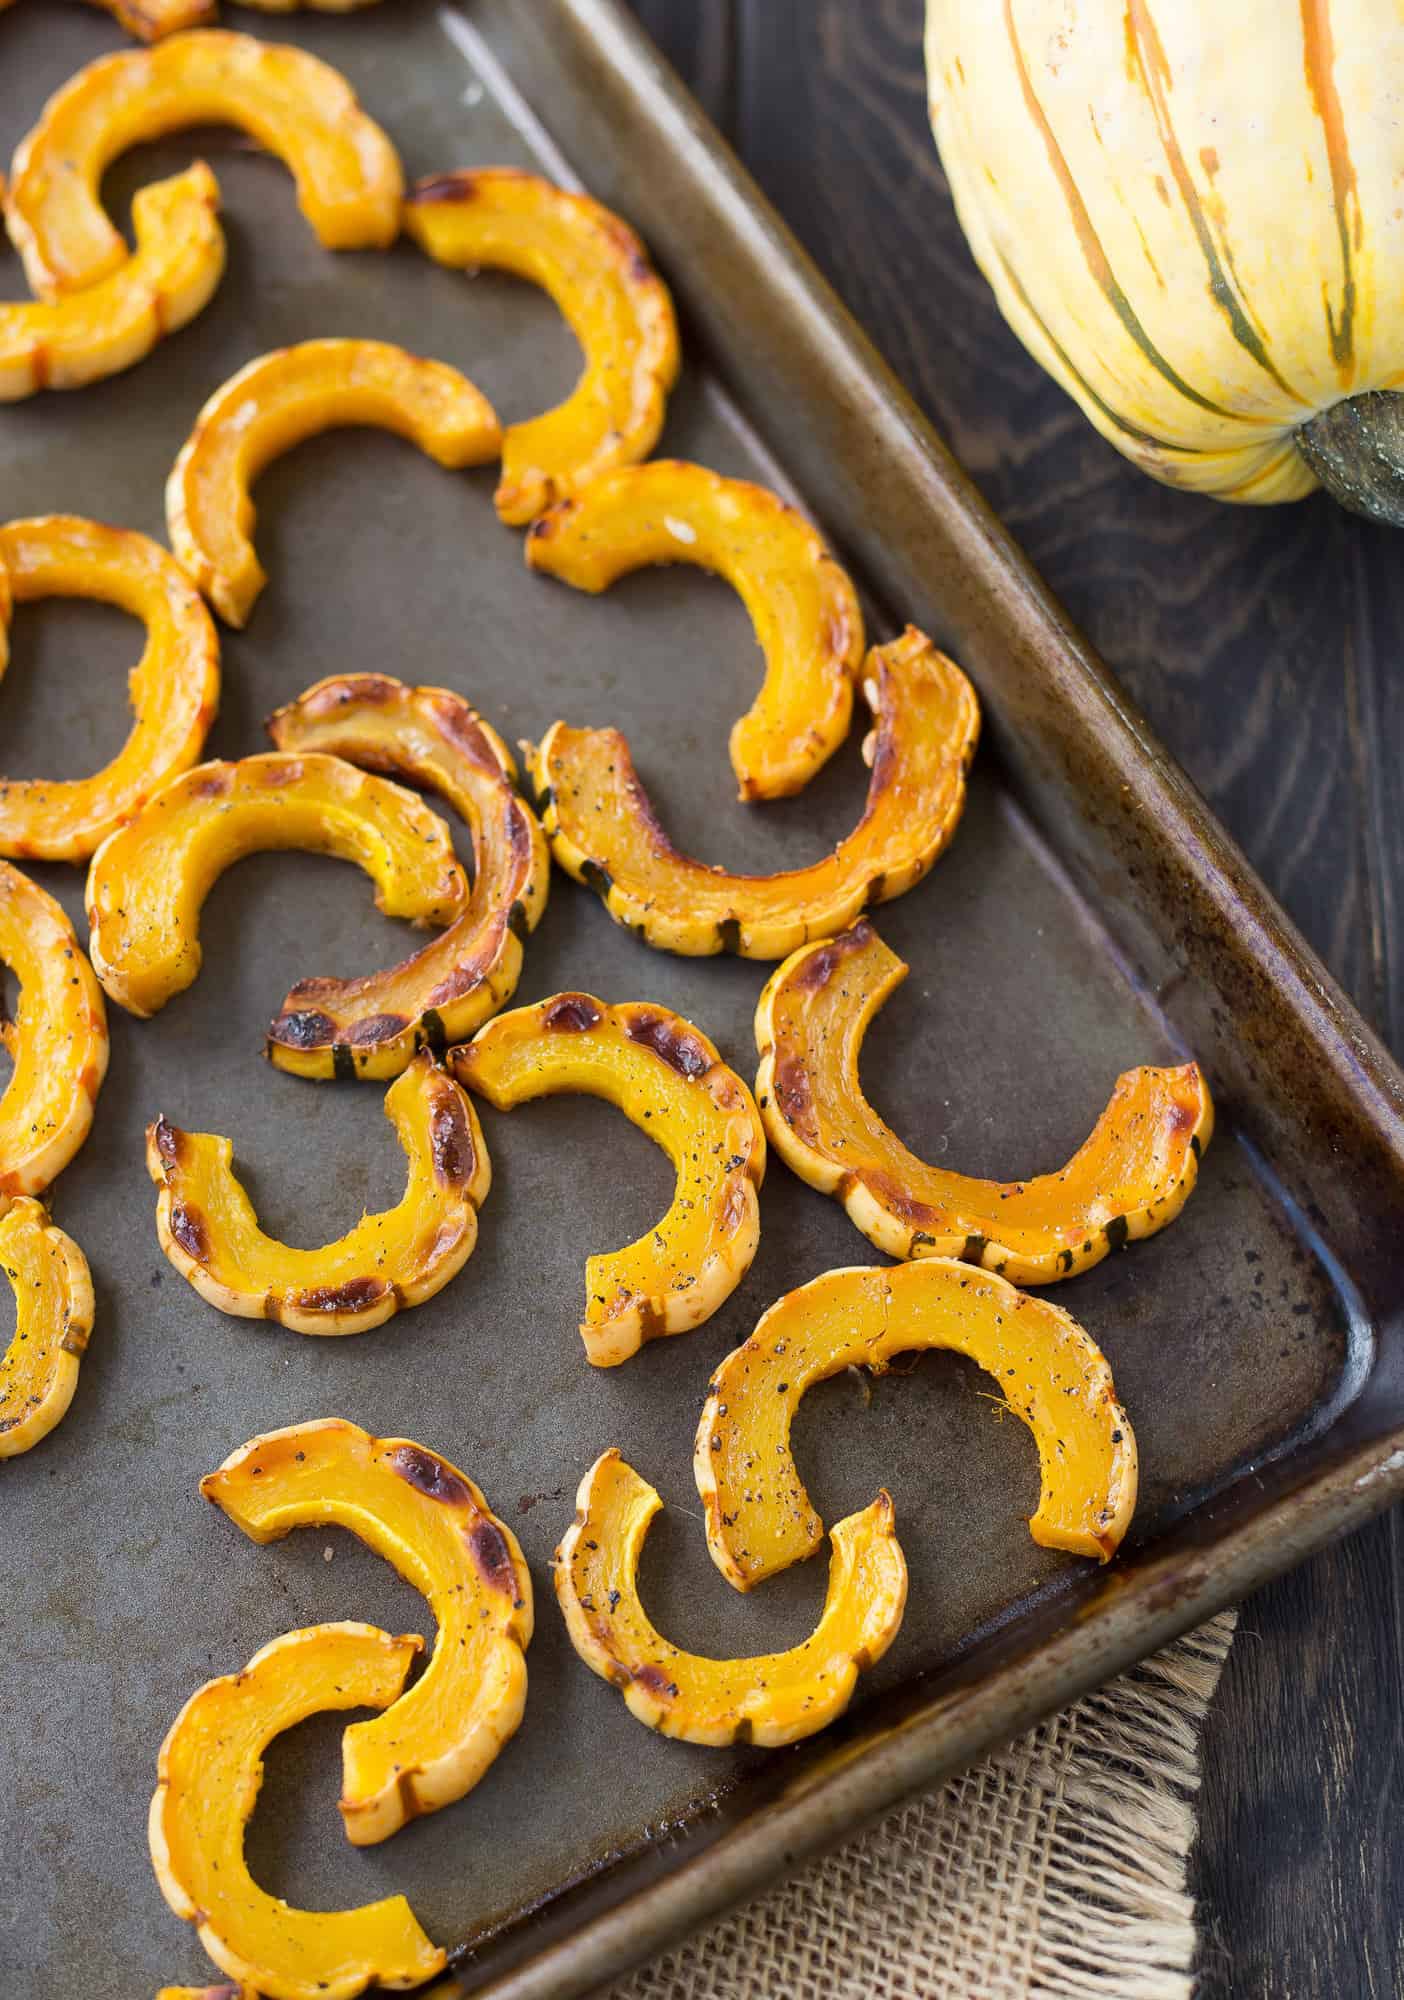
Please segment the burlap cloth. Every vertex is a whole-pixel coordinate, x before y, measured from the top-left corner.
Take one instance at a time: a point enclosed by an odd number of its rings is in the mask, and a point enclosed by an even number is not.
[[[614,1988],[610,2000],[1190,2000],[1196,1935],[1186,1865],[1194,1834],[1200,1728],[1232,1637],[1235,1614],[1230,1611],[936,1791],[896,1811],[876,1827]]]

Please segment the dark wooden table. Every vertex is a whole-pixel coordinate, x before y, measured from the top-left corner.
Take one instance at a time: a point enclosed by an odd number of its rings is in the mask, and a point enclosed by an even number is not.
[[[1404,1051],[1404,539],[1347,517],[1321,498],[1283,509],[1234,509],[1170,492],[1133,471],[1099,438],[1008,332],[961,238],[926,123],[921,44],[923,0],[633,0],[636,10],[1063,600],[1248,852],[1255,866],[1371,1021]],[[1247,1602],[1205,1742],[1202,1837],[1195,1869],[1204,1925],[1203,1994],[1295,2000],[1387,2000],[1404,1992],[1404,1833],[1400,1826],[1404,1645],[1398,1512]]]

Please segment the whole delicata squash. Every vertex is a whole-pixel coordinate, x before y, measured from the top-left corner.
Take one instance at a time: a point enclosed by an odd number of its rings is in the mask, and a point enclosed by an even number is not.
[[[501,449],[501,429],[488,402],[466,377],[442,363],[417,357],[392,344],[364,339],[316,339],[268,353],[248,363],[208,398],[167,482],[166,503],[169,535],[178,561],[228,624],[242,628],[267,580],[251,540],[256,513],[249,489],[270,461],[317,434],[338,427],[375,426],[403,436],[444,467],[459,469],[493,460]]]
[[[135,723],[118,757],[90,777],[72,781],[0,779],[0,853],[23,859],[86,861],[110,832],[142,807],[164,783],[188,769],[199,756],[218,707],[220,687],[219,646],[213,623],[199,596],[168,552],[144,536],[67,515],[9,522],[0,528],[0,556],[14,604],[58,596],[93,599],[117,606],[146,624],[146,646],[127,683]],[[0,604],[0,669],[6,661],[9,608]]]
[[[1108,1363],[1088,1334],[1063,1309],[956,1261],[941,1259],[890,1268],[832,1270],[783,1296],[762,1316],[752,1337],[727,1358],[713,1376],[696,1437],[694,1471],[706,1514],[708,1546],[721,1574],[742,1591],[816,1550],[825,1533],[795,1465],[789,1436],[795,1412],[809,1387],[852,1366],[883,1373],[899,1354],[938,1347],[966,1355],[996,1379],[1005,1405],[1031,1429],[1039,1454],[1042,1494],[1028,1527],[1036,1543],[1107,1561],[1119,1546],[1135,1506],[1138,1464],[1134,1434],[1117,1400]]]
[[[869,1023],[908,970],[865,920],[843,935],[804,946],[778,967],[762,993],[754,1027],[761,1061],[755,1090],[769,1137],[786,1163],[808,1184],[840,1200],[856,1226],[881,1252],[899,1258],[957,1256],[1026,1284],[1047,1284],[1097,1263],[1113,1249],[1154,1233],[1175,1219],[1195,1185],[1200,1157],[1213,1132],[1213,1101],[1198,1066],[1142,1067],[1122,1074],[1092,1133],[1067,1164],[1055,1172],[1008,1184],[979,1179],[927,1164],[907,1149],[863,1096],[858,1074],[862,1047]]]
[[[459,1087],[425,1051],[390,1086],[384,1106],[409,1163],[406,1192],[394,1209],[364,1214],[354,1228],[334,1242],[310,1250],[288,1246],[263,1233],[247,1193],[233,1172],[231,1142],[221,1136],[185,1132],[159,1117],[147,1130],[147,1168],[158,1188],[157,1226],[161,1247],[172,1264],[207,1301],[229,1315],[273,1320],[297,1332],[316,1335],[351,1335],[382,1324],[399,1310],[431,1299],[464,1266],[477,1241],[477,1212],[490,1189],[491,1167],[475,1111]]]
[[[610,1006],[588,994],[571,992],[496,1017],[471,1043],[448,1054],[455,1075],[501,1111],[542,1095],[584,1091],[614,1104],[671,1157],[677,1176],[673,1202],[655,1227],[627,1248],[590,1257],[586,1267],[586,1312],[580,1328],[588,1359],[596,1366],[617,1366],[652,1338],[694,1329],[719,1308],[749,1269],[759,1240],[758,1190],[765,1167],[765,1135],[750,1092],[699,1029],[662,1007],[636,1002]]]
[[[876,722],[865,749],[872,772],[865,811],[855,830],[824,858],[806,867],[766,876],[733,874],[680,853],[661,826],[636,773],[625,737],[615,729],[580,730],[557,721],[533,754],[532,773],[543,824],[554,857],[570,875],[599,892],[612,916],[654,947],[692,956],[728,950],[755,959],[780,958],[811,937],[838,931],[871,903],[892,899],[918,883],[948,844],[963,810],[968,769],[979,733],[979,704],[965,675],[923,635],[910,626],[903,637],[869,652],[864,685]]]
[[[131,203],[136,249],[104,279],[56,302],[0,302],[0,402],[17,401],[45,389],[76,389],[126,370],[147,356],[162,337],[178,331],[198,315],[214,293],[225,268],[225,238],[218,219],[220,199],[216,178],[203,162],[182,174],[141,188]]]
[[[892,1503],[885,1492],[867,1509],[836,1524],[826,1603],[811,1637],[783,1653],[724,1661],[685,1653],[658,1634],[638,1596],[638,1565],[650,1523],[661,1506],[659,1495],[612,1449],[600,1457],[579,1486],[576,1519],[555,1553],[554,1584],[572,1644],[590,1669],[620,1690],[634,1717],[663,1734],[696,1744],[718,1747],[745,1741],[768,1747],[791,1743],[823,1729],[848,1707],[858,1675],[881,1658],[900,1629],[907,1593],[907,1570],[893,1527]]]
[[[680,348],[671,298],[635,232],[603,204],[516,168],[490,167],[435,176],[417,183],[405,205],[404,228],[438,263],[474,272],[481,268],[503,269],[542,287],[555,302],[585,354],[585,369],[568,399],[543,415],[507,428],[496,508],[504,523],[522,526],[605,471],[648,458],[663,427],[667,396],[679,374]]]
[[[1006,0],[975,9],[958,0],[928,0],[927,60],[931,116],[951,192],[973,251],[1013,331],[1117,449],[1156,479],[1225,500],[1263,504],[1297,499],[1320,483],[1349,509],[1397,523],[1404,521],[1404,349],[1399,345],[1401,128],[1398,113],[1400,11],[1395,0],[1232,0],[1128,0],[1122,5]]]
[[[372,1985],[397,1990],[420,1985],[443,1968],[447,1955],[429,1941],[402,1895],[346,1911],[302,1911],[267,1893],[251,1878],[244,1855],[244,1832],[261,1788],[264,1751],[276,1736],[318,1713],[356,1708],[385,1709],[401,1695],[407,1673],[423,1642],[414,1636],[393,1637],[369,1625],[342,1622],[287,1632],[259,1650],[240,1673],[209,1681],[187,1700],[162,1744],[147,1828],[151,1858],[161,1892],[174,1914],[196,1925],[203,1947],[221,1970],[268,2000],[353,2000]]]
[[[93,1322],[93,1294],[88,1264],[77,1244],[51,1223],[42,1202],[25,1196],[13,1202],[0,1220],[0,1265],[16,1297],[16,1330],[7,1350],[0,1359],[0,1459],[23,1454],[54,1429],[69,1409]]]
[[[106,991],[130,1012],[147,1018],[195,980],[201,965],[198,913],[216,878],[235,861],[257,851],[296,848],[336,855],[359,864],[376,884],[376,903],[385,915],[441,925],[452,921],[467,901],[467,886],[445,824],[409,790],[329,755],[275,753],[201,765],[168,783],[128,822],[104,840],[91,865],[86,892],[93,961]]]
[[[65,913],[55,900],[11,865],[0,860],[0,961],[19,979],[19,999],[13,1018],[0,1020],[0,1038],[14,1066],[0,1101],[0,1212],[15,1196],[40,1194],[72,1159],[87,1137],[108,1063],[109,1043],[103,994]]]
[[[766,662],[762,689],[751,709],[732,728],[729,751],[743,800],[784,796],[800,790],[847,736],[852,713],[853,682],[863,658],[864,624],[854,586],[817,531],[799,512],[767,489],[687,462],[660,460],[607,473],[536,521],[525,543],[528,565],[593,594],[607,589],[617,578],[646,565],[685,563],[713,571],[732,585],[749,613]]]
[[[34,293],[49,301],[92,285],[114,273],[127,258],[126,244],[101,207],[100,188],[105,170],[130,147],[194,125],[234,124],[285,162],[295,177],[299,205],[321,242],[329,249],[384,248],[399,232],[403,179],[397,155],[385,134],[360,108],[348,84],[336,70],[299,49],[216,29],[172,36],[151,49],[109,55],[86,66],[54,95],[16,153],[5,199],[5,219]]]
[[[341,1812],[349,1840],[361,1846],[393,1836],[408,1820],[461,1799],[476,1785],[520,1724],[528,1689],[524,1653],[533,1632],[532,1587],[520,1546],[471,1480],[436,1453],[406,1439],[375,1439],[350,1422],[332,1419],[297,1425],[253,1439],[201,1482],[201,1491],[257,1543],[268,1544],[305,1525],[342,1527],[361,1538],[428,1599],[438,1626],[434,1649],[423,1674],[400,1699],[374,1719],[351,1725],[344,1734]]]
[[[503,740],[462,697],[445,689],[409,687],[385,675],[338,676],[322,681],[269,718],[268,731],[282,751],[335,753],[356,765],[429,787],[446,800],[470,829],[475,866],[465,911],[418,953],[388,970],[353,979],[312,978],[295,985],[269,1029],[267,1051],[275,1065],[303,1076],[386,1078],[398,1073],[421,1045],[439,1050],[470,1035],[511,998],[520,976],[524,943],[545,909],[549,890],[550,856],[537,819],[516,789],[516,766]]]

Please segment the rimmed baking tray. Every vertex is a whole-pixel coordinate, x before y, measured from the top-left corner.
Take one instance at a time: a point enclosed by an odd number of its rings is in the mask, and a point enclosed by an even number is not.
[[[789,487],[816,512],[867,589],[875,637],[912,617],[949,645],[978,683],[988,723],[965,826],[927,885],[877,916],[914,973],[874,1030],[864,1082],[912,1144],[970,1172],[1029,1173],[1062,1160],[1084,1136],[1121,1067],[1194,1051],[1212,1076],[1221,1118],[1198,1191],[1174,1228],[1058,1289],[1110,1356],[1142,1446],[1143,1499],[1123,1558],[1106,1572],[1034,1548],[1023,1524],[1038,1491],[1032,1443],[950,1356],[871,1386],[840,1380],[807,1397],[796,1442],[808,1484],[830,1521],[890,1485],[913,1578],[906,1628],[839,1729],[785,1753],[695,1751],[648,1735],[567,1648],[545,1567],[585,1465],[614,1443],[665,1495],[642,1580],[658,1624],[698,1650],[755,1652],[800,1636],[823,1595],[820,1563],[738,1599],[706,1559],[688,1455],[707,1374],[779,1292],[829,1266],[873,1260],[840,1211],[774,1166],[762,1194],[763,1247],[748,1281],[710,1325],[603,1375],[587,1369],[574,1331],[586,1252],[632,1236],[667,1199],[663,1161],[604,1107],[565,1099],[487,1121],[496,1178],[473,1261],[438,1300],[352,1341],[313,1341],[207,1310],[159,1257],[140,1135],[151,1115],[229,1134],[267,1225],[311,1243],[394,1197],[400,1165],[373,1086],[310,1086],[264,1068],[259,1036],[293,977],[383,964],[404,951],[354,871],[306,857],[261,857],[227,875],[205,910],[203,977],[151,1024],[113,1015],[113,1063],[92,1140],[54,1192],[54,1212],[93,1260],[99,1319],[72,1413],[46,1445],[0,1469],[0,1732],[8,1883],[0,1940],[5,1992],[36,2000],[200,1977],[202,1955],[156,1894],[142,1826],[160,1737],[190,1689],[289,1626],[342,1615],[422,1630],[423,1604],[345,1536],[312,1532],[260,1551],[196,1498],[197,1478],[256,1430],[326,1413],[422,1438],[467,1467],[522,1536],[539,1598],[525,1726],[471,1799],[366,1852],[347,1847],[334,1812],[340,1722],[313,1722],[275,1747],[250,1847],[261,1880],[307,1907],[337,1907],[400,1889],[456,1956],[455,1992],[524,2000],[580,1993],[1341,1533],[1404,1489],[1404,1084],[684,93],[611,0],[405,0],[358,17],[260,24],[343,67],[417,173],[507,159],[578,178],[640,225],[682,303],[688,360],[664,448]],[[754,688],[757,659],[741,611],[721,586],[683,570],[638,576],[596,602],[531,576],[489,507],[490,475],[448,476],[387,437],[325,437],[276,465],[259,485],[259,545],[273,580],[245,635],[228,635],[218,753],[261,748],[260,717],[323,672],[372,667],[462,688],[512,737],[567,719],[621,724],[676,835],[708,857],[765,868],[802,860],[852,822],[864,780],[854,743],[800,800],[752,812],[735,805],[725,731]],[[529,288],[432,269],[408,244],[387,256],[325,256],[304,230],[282,169],[222,134],[203,143],[227,196],[230,274],[205,316],[128,377],[0,413],[3,514],[74,510],[161,534],[163,478],[204,396],[248,357],[291,338],[336,332],[388,336],[467,368],[509,419],[539,409],[571,380],[571,342]],[[0,703],[6,769],[76,776],[116,747],[133,632],[115,614],[58,604],[23,613]],[[749,1072],[760,966],[652,955],[562,877],[527,957],[523,1000],[569,984],[678,1006]],[[0,19],[0,148],[12,147],[58,82],[120,38],[103,17],[28,2]],[[122,215],[134,187],[190,157],[186,139],[129,156],[107,190]],[[78,871],[39,871],[78,917]]]

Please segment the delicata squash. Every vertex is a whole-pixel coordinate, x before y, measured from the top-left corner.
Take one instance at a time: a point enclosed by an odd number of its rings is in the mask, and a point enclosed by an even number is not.
[[[415,185],[404,207],[405,230],[438,263],[473,272],[485,267],[511,272],[546,289],[584,350],[585,369],[568,399],[545,414],[507,428],[496,509],[504,523],[522,526],[605,471],[646,459],[657,441],[681,358],[670,293],[651,266],[642,242],[621,218],[587,195],[569,192],[536,175],[502,166],[437,175]]]
[[[865,920],[841,936],[804,946],[778,967],[762,993],[754,1026],[761,1059],[755,1090],[769,1137],[786,1163],[808,1184],[839,1199],[858,1228],[880,1251],[897,1258],[957,1256],[1026,1284],[1046,1284],[1096,1264],[1113,1249],[1157,1231],[1175,1219],[1195,1185],[1200,1157],[1213,1132],[1213,1101],[1197,1064],[1125,1072],[1090,1136],[1062,1169],[1024,1181],[999,1184],[928,1165],[909,1151],[863,1097],[858,1067],[866,1030],[875,1014],[908,971]]]
[[[219,647],[213,623],[198,595],[167,551],[145,536],[65,515],[9,522],[0,528],[0,559],[14,604],[55,596],[89,598],[115,605],[146,624],[146,646],[127,683],[135,724],[118,756],[93,776],[73,781],[0,779],[0,854],[51,861],[86,861],[109,832],[141,808],[161,786],[196,762],[217,709],[220,689]],[[9,606],[0,604],[0,670],[5,665]]]
[[[208,398],[167,482],[166,507],[171,546],[184,569],[229,625],[242,628],[267,580],[251,540],[256,514],[249,489],[270,461],[313,436],[335,427],[377,426],[407,438],[438,463],[453,470],[481,464],[498,456],[502,433],[489,403],[466,377],[442,363],[417,357],[392,344],[364,339],[316,339],[268,353],[247,364]]]
[[[42,1202],[25,1196],[15,1201],[0,1219],[0,1264],[16,1296],[16,1333],[0,1361],[0,1459],[17,1456],[33,1447],[61,1421],[71,1402],[93,1321],[93,1293],[88,1265],[78,1245],[52,1224]]]
[[[429,787],[445,799],[470,829],[475,865],[467,904],[462,914],[414,956],[387,970],[355,979],[312,978],[295,985],[269,1029],[267,1047],[275,1066],[306,1076],[388,1077],[398,1073],[421,1045],[438,1049],[465,1039],[511,998],[520,976],[524,943],[547,905],[550,858],[537,818],[516,790],[516,764],[500,736],[459,695],[443,689],[409,687],[385,675],[336,676],[320,682],[269,718],[268,731],[282,751],[335,753],[356,765]]]
[[[346,1911],[301,1911],[262,1890],[248,1873],[243,1836],[261,1787],[264,1750],[277,1735],[318,1713],[356,1708],[385,1709],[399,1697],[421,1642],[415,1635],[395,1637],[365,1624],[338,1623],[287,1632],[259,1650],[240,1673],[211,1680],[189,1698],[163,1742],[148,1823],[149,1849],[158,1884],[173,1913],[196,1926],[204,1948],[221,1970],[268,2000],[353,2000],[371,1986],[396,1990],[418,1986],[443,1968],[447,1955],[427,1938],[402,1895]]]
[[[199,911],[214,881],[230,864],[256,851],[293,848],[329,853],[360,864],[376,884],[376,903],[385,915],[440,925],[452,921],[467,900],[467,886],[444,823],[409,790],[329,755],[267,753],[232,762],[208,762],[167,783],[129,822],[109,835],[93,858],[86,893],[94,965],[107,992],[130,1012],[147,1018],[193,982],[202,961],[197,929]]]
[[[766,1166],[764,1133],[750,1092],[699,1030],[662,1007],[637,1002],[608,1005],[588,994],[571,992],[498,1016],[468,1045],[450,1051],[449,1062],[457,1078],[502,1111],[541,1095],[586,1091],[615,1105],[670,1156],[678,1175],[673,1202],[656,1227],[624,1249],[591,1257],[586,1266],[587,1309],[579,1331],[593,1366],[617,1366],[654,1337],[692,1330],[716,1311],[748,1271],[759,1240],[758,1190]]]
[[[162,1116],[147,1128],[147,1168],[158,1188],[157,1227],[162,1250],[173,1265],[208,1302],[232,1316],[271,1319],[295,1331],[315,1335],[348,1335],[369,1329],[438,1293],[467,1261],[477,1240],[477,1211],[490,1189],[491,1167],[473,1106],[426,1051],[389,1087],[384,1106],[409,1163],[406,1192],[395,1208],[366,1215],[337,1241],[312,1249],[290,1247],[263,1233],[246,1191],[233,1172],[231,1143],[221,1136],[183,1132]]]
[[[1090,1336],[1063,1309],[956,1261],[941,1259],[894,1267],[832,1270],[785,1295],[762,1316],[752,1337],[724,1360],[712,1380],[695,1441],[694,1471],[704,1505],[709,1549],[721,1573],[741,1591],[814,1552],[825,1532],[796,1469],[790,1439],[792,1421],[807,1388],[849,1367],[883,1373],[900,1353],[939,1347],[966,1355],[997,1380],[1005,1405],[1031,1429],[1040,1459],[1041,1495],[1028,1527],[1036,1543],[1105,1561],[1117,1550],[1135,1507],[1138,1464],[1135,1437],[1115,1394],[1110,1368]]]
[[[56,301],[0,302],[0,402],[17,401],[45,389],[76,389],[126,370],[147,356],[162,337],[180,330],[200,313],[214,293],[225,267],[225,240],[218,218],[220,199],[216,178],[203,162],[182,174],[141,188],[131,203],[136,249],[106,277],[85,290]]]
[[[49,99],[36,126],[17,149],[4,203],[9,233],[36,296],[49,300],[92,286],[118,270],[127,257],[126,245],[100,205],[103,172],[130,147],[195,125],[234,124],[286,163],[296,180],[299,205],[321,242],[329,249],[387,248],[399,232],[403,179],[397,155],[385,134],[360,108],[350,87],[336,70],[301,50],[217,29],[203,29],[164,40],[151,49],[113,54],[89,64]]]
[[[854,587],[818,532],[799,512],[767,489],[687,462],[661,460],[606,473],[535,521],[525,544],[529,566],[591,593],[602,592],[621,576],[647,565],[686,563],[713,571],[733,586],[749,613],[766,663],[761,693],[730,733],[730,754],[743,800],[780,797],[800,790],[847,736],[852,713],[853,683],[863,658],[864,622]]]
[[[0,1038],[14,1065],[0,1102],[0,1213],[15,1196],[40,1194],[72,1159],[87,1137],[108,1061],[109,1043],[103,994],[65,914],[56,901],[14,867],[0,860],[0,959],[17,977],[20,989],[14,1018],[0,1020]]]
[[[612,1449],[600,1457],[579,1486],[576,1519],[556,1551],[553,1580],[572,1644],[590,1669],[620,1690],[634,1717],[663,1734],[700,1745],[721,1746],[745,1741],[768,1747],[791,1743],[825,1728],[848,1707],[858,1675],[880,1659],[900,1629],[907,1593],[907,1566],[894,1532],[892,1502],[884,1491],[869,1508],[836,1524],[826,1601],[819,1623],[809,1638],[784,1653],[722,1661],[683,1652],[661,1636],[649,1620],[638,1595],[638,1565],[650,1523],[661,1506],[659,1495]]]
[[[406,1439],[375,1439],[351,1423],[334,1419],[297,1425],[251,1440],[201,1482],[201,1491],[257,1543],[269,1544],[301,1525],[339,1526],[360,1537],[427,1598],[438,1625],[434,1649],[423,1674],[403,1696],[376,1718],[351,1725],[344,1734],[341,1812],[350,1841],[363,1846],[388,1838],[413,1818],[459,1800],[476,1785],[520,1724],[528,1688],[524,1653],[533,1632],[532,1588],[525,1561],[510,1529],[493,1515],[474,1483],[439,1455]]]
[[[532,756],[532,773],[543,824],[554,857],[570,875],[600,893],[611,915],[654,947],[692,956],[731,951],[752,959],[780,958],[813,936],[829,935],[854,919],[867,904],[893,899],[918,883],[944,849],[958,824],[979,729],[979,704],[965,675],[923,635],[910,626],[903,637],[869,652],[864,683],[876,725],[864,748],[872,773],[865,811],[855,830],[821,861],[769,876],[733,874],[684,855],[671,843],[642,787],[623,735],[615,729],[581,730],[557,721]]]

